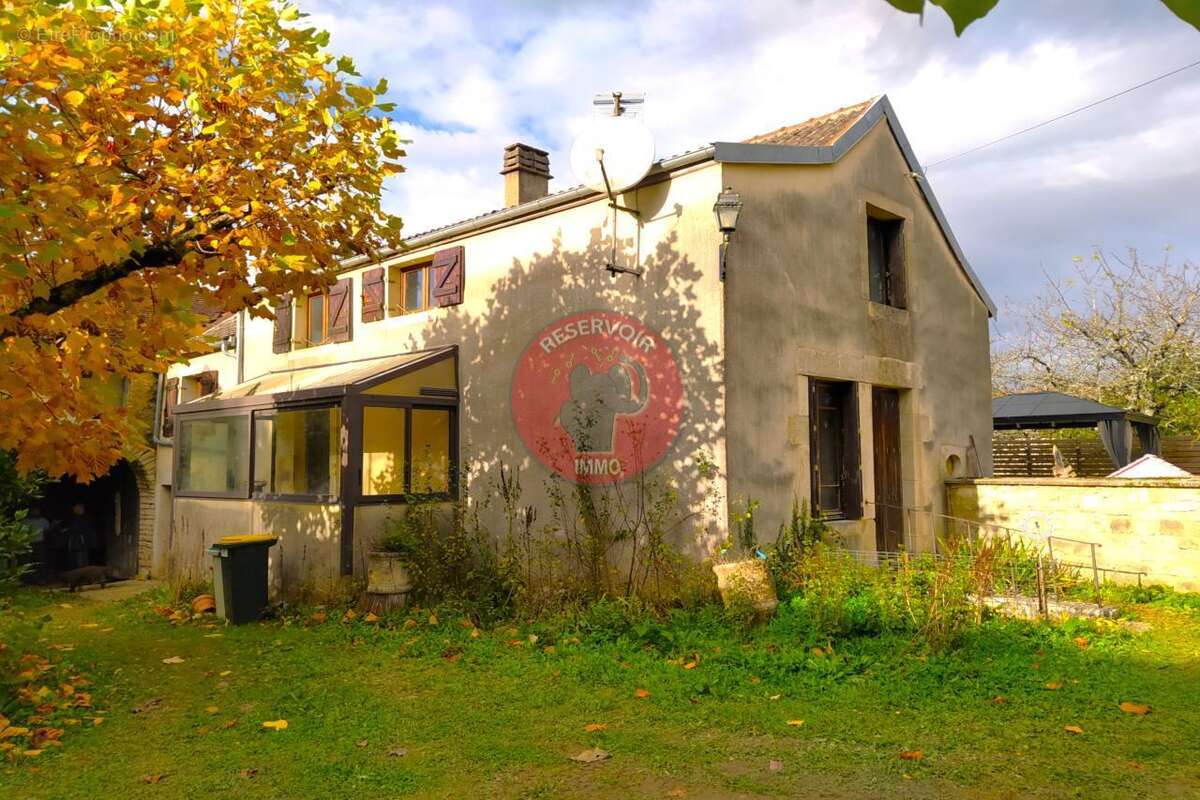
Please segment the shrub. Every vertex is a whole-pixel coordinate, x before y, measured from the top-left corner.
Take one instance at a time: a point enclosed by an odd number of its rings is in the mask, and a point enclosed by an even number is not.
[[[48,478],[42,473],[21,474],[11,453],[0,451],[0,589],[12,586],[29,567],[21,561],[31,550],[35,533],[32,527],[26,523],[30,505],[40,497],[42,487]]]

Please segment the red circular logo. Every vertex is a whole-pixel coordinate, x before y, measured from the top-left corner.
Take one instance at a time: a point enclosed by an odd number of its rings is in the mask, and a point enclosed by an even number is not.
[[[681,376],[673,353],[659,334],[632,317],[609,311],[590,311],[561,318],[539,333],[521,356],[512,382],[512,411],[518,432],[525,445],[542,463],[565,478],[582,483],[612,483],[629,479],[659,463],[678,434],[683,405]]]

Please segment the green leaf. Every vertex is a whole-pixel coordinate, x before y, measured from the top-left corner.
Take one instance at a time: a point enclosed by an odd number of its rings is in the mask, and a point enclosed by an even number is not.
[[[944,10],[951,19],[955,29],[956,35],[961,36],[964,30],[973,22],[985,16],[993,9],[999,0],[929,0]]]
[[[1163,0],[1165,6],[1181,19],[1199,30],[1200,30],[1200,0]]]

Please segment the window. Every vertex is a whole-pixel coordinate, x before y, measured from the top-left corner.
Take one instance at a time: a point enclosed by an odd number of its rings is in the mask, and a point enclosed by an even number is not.
[[[810,417],[811,421],[810,450],[812,478],[812,501],[814,509],[824,518],[861,518],[861,482],[859,464],[858,410],[856,387],[855,383],[835,383],[810,380]]]
[[[455,459],[453,445],[453,410],[449,408],[436,408],[392,406],[366,406],[363,411],[362,492],[363,496],[413,495],[441,495],[450,493]]]
[[[362,491],[363,495],[396,495],[405,493],[406,436],[407,430],[406,418],[407,409],[400,407],[378,407],[368,406],[363,408]]]
[[[313,346],[323,344],[329,340],[328,317],[327,313],[328,305],[328,295],[322,292],[309,295],[307,299],[307,318],[306,339],[308,345]]]
[[[176,438],[178,460],[176,487],[180,493],[227,495],[245,497],[247,492],[249,419],[244,414],[239,416],[190,418],[183,416],[178,419]]]
[[[875,216],[870,211],[867,220],[868,265],[870,301],[899,308],[907,308],[906,275],[902,232],[903,220],[898,218]]]
[[[304,496],[325,498],[338,495],[340,488],[340,439],[341,415],[338,407],[323,407],[289,410],[256,412],[254,420],[254,490],[256,495]]]
[[[392,268],[389,279],[389,316],[395,316],[416,313],[430,308],[433,304],[431,300],[431,268],[429,263],[413,266]]]

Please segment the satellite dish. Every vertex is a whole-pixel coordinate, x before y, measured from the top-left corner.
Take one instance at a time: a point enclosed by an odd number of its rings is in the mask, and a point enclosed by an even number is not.
[[[648,173],[654,161],[655,150],[652,132],[625,106],[642,102],[640,98],[623,100],[620,93],[599,96],[594,102],[597,106],[612,105],[612,113],[596,116],[573,144],[570,158],[573,172],[582,183],[596,191],[618,193],[635,185]]]

